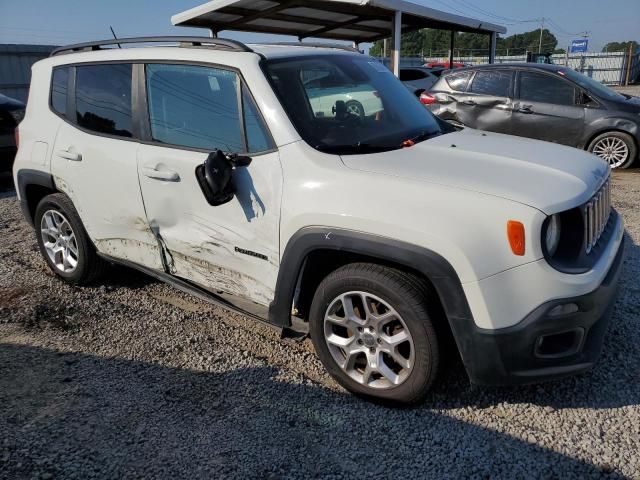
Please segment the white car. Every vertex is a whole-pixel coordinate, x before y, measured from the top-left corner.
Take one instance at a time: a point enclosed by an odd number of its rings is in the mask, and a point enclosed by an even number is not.
[[[609,167],[598,157],[573,148],[468,129],[457,131],[434,117],[388,70],[371,58],[335,47],[247,45],[220,38],[153,39],[162,46],[118,49],[101,42],[66,47],[34,65],[26,117],[19,127],[19,148],[13,171],[24,216],[33,224],[44,260],[59,277],[78,286],[96,281],[109,262],[128,265],[209,300],[273,324],[285,334],[310,335],[321,361],[342,386],[359,395],[412,404],[425,398],[438,372],[444,348],[457,348],[471,381],[480,384],[530,383],[584,371],[596,363],[615,298],[623,248],[623,226],[620,216],[611,208]],[[316,98],[336,98],[332,115],[318,115],[303,79],[318,74],[319,64],[339,74],[329,93],[317,92]],[[353,115],[339,103],[337,89],[347,97],[365,83],[381,102],[375,115]],[[135,41],[119,39],[128,48]],[[456,344],[442,341],[451,335]]]

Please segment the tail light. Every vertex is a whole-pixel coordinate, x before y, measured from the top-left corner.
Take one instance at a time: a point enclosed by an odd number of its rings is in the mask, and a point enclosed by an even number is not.
[[[424,92],[420,94],[419,99],[420,103],[424,105],[430,105],[435,103],[436,101],[435,97],[429,94],[429,93]]]

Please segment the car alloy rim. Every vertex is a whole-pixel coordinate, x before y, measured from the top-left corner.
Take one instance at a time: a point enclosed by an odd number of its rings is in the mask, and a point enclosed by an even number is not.
[[[404,321],[397,311],[381,298],[366,292],[352,291],[340,295],[331,302],[324,316],[324,334],[326,343],[333,358],[342,370],[354,380],[365,386],[378,389],[385,389],[398,386],[408,378],[414,365],[415,349],[410,332]]]
[[[629,149],[626,143],[622,140],[616,137],[605,137],[596,143],[593,149],[593,153],[607,161],[612,169],[620,166],[627,160],[629,153]]]
[[[55,210],[49,210],[44,213],[41,222],[41,234],[44,247],[50,260],[60,272],[71,273],[76,269],[78,262],[78,247],[76,237],[69,222],[63,214]]]

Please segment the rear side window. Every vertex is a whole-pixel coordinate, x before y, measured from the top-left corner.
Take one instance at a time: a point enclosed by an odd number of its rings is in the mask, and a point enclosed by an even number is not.
[[[146,75],[149,116],[152,137],[154,141],[177,146],[209,150],[218,149],[229,152],[255,152],[267,150],[271,147],[270,140],[253,100],[244,86],[242,98],[246,117],[241,120],[238,94],[240,78],[235,72],[217,68],[187,65],[147,64]],[[248,150],[243,140],[243,125],[246,129]]]
[[[474,93],[494,96],[505,97],[509,96],[512,74],[510,71],[500,70],[481,70],[476,73],[474,77],[469,91]]]
[[[67,94],[68,87],[69,69],[68,67],[58,67],[53,70],[51,88],[51,107],[54,112],[62,116],[66,116]]]
[[[132,68],[131,64],[106,64],[100,65],[76,66],[76,120],[78,125],[90,131],[124,137],[132,137],[132,111],[131,100]]]
[[[535,102],[541,102],[560,105],[574,105],[575,101],[575,91],[574,87],[564,80],[545,74],[530,72],[521,72],[519,76],[519,97],[523,100]]]
[[[446,76],[445,80],[450,88],[455,91],[463,92],[466,91],[469,80],[471,76],[471,72],[462,72]]]

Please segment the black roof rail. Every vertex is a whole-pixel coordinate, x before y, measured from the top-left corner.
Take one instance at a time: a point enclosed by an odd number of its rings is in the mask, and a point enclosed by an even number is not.
[[[268,43],[259,43],[254,45],[271,46],[290,46],[301,47],[320,48],[339,49],[353,52],[358,53],[363,53],[356,48],[346,45],[337,44],[333,43],[311,42],[270,42]]]
[[[52,51],[50,56],[54,56],[66,52],[76,52],[86,50],[101,50],[103,46],[132,44],[153,43],[177,43],[181,46],[204,47],[225,49],[231,51],[250,52],[254,51],[246,45],[236,40],[205,37],[177,36],[155,36],[153,37],[137,37],[113,39],[81,43],[69,45],[57,48]]]

